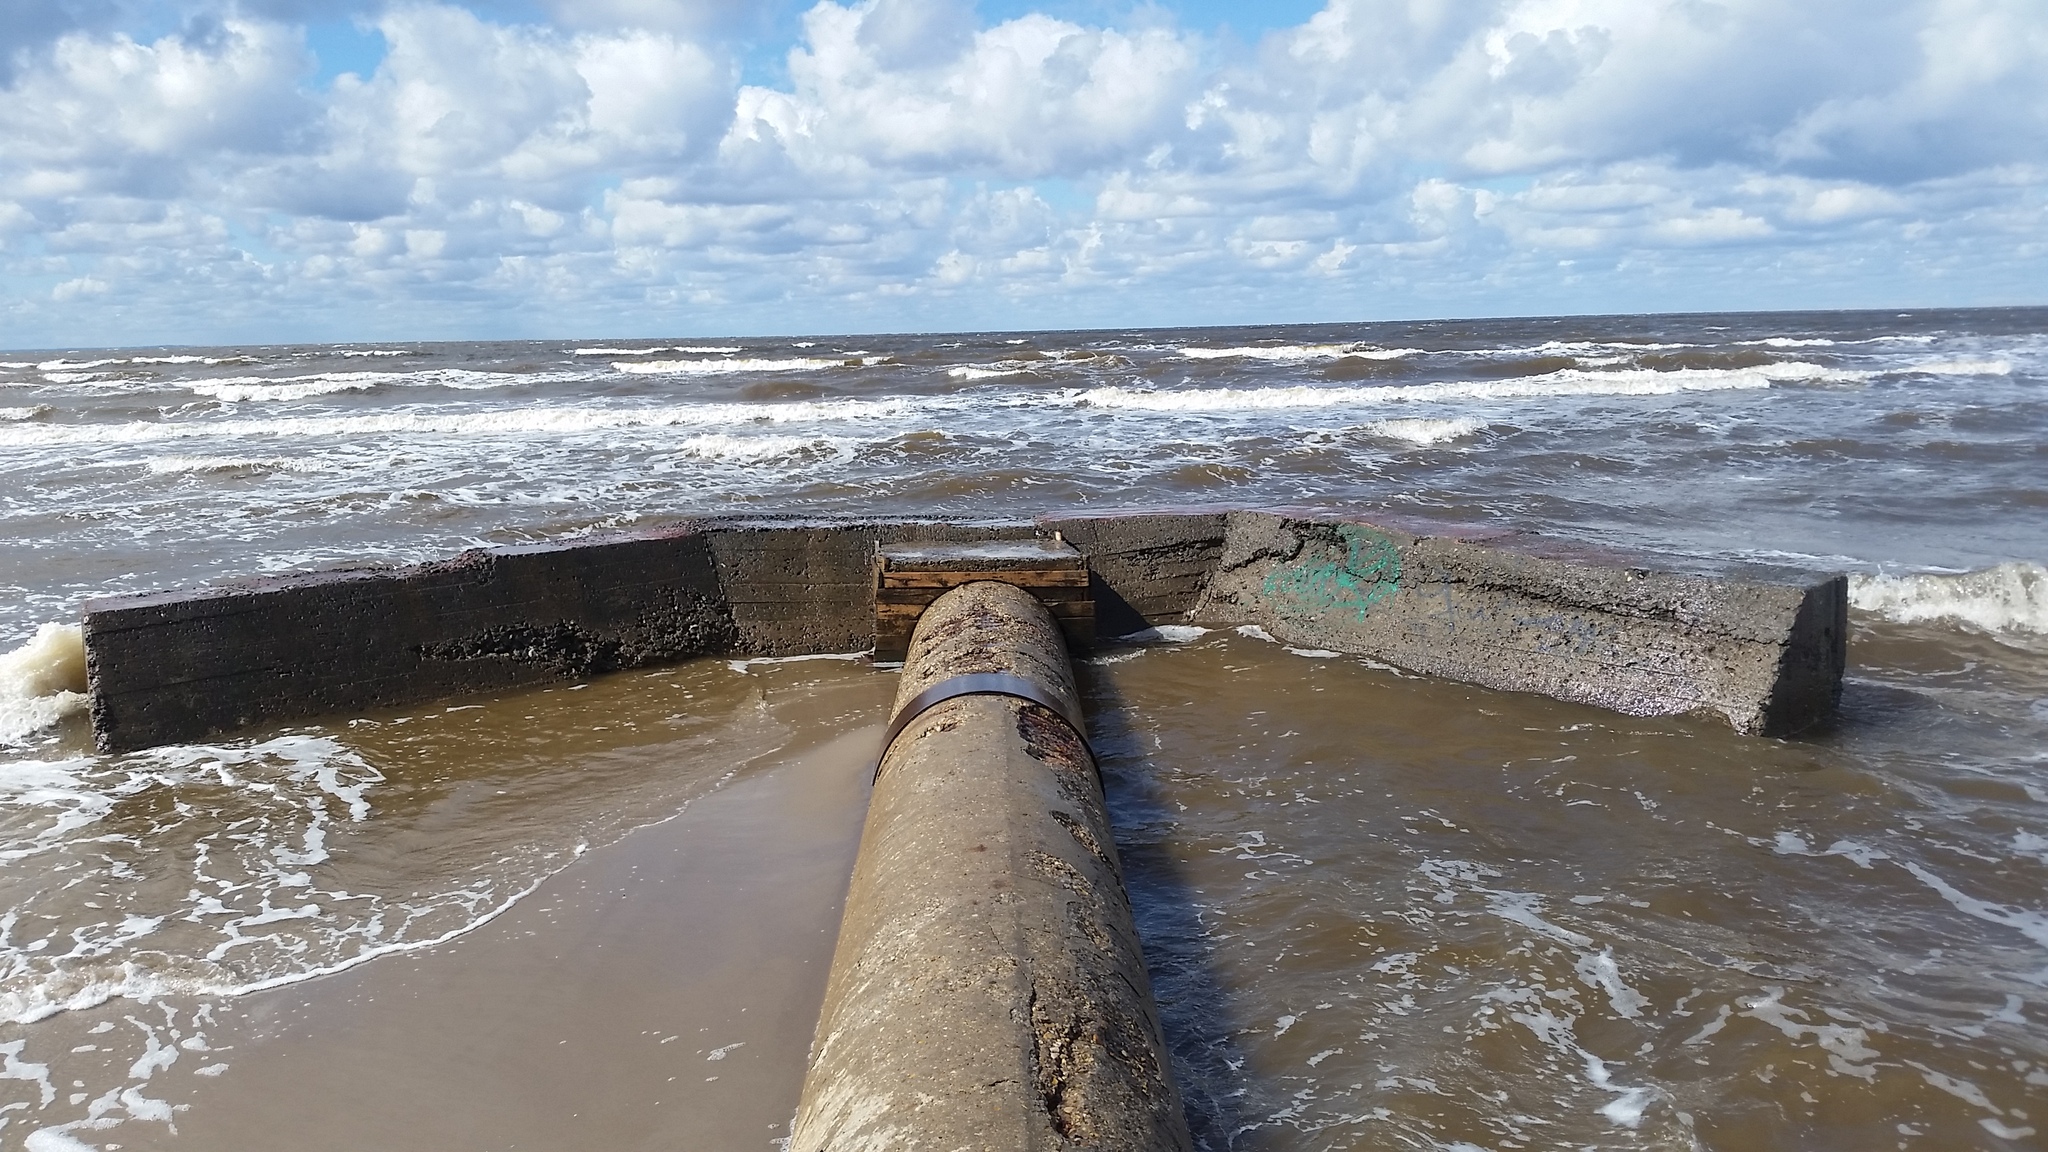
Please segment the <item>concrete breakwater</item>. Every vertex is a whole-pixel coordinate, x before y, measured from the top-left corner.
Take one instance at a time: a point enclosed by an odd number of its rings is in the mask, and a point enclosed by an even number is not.
[[[1311,509],[1194,509],[1016,521],[699,519],[633,532],[487,550],[411,567],[340,570],[89,602],[83,619],[94,732],[102,751],[122,751],[374,707],[397,706],[718,654],[778,656],[867,650],[875,636],[873,556],[882,543],[1022,540],[1059,534],[1085,557],[1101,636],[1165,624],[1256,626],[1291,644],[1371,657],[1410,670],[1505,690],[1533,692],[1639,715],[1708,714],[1748,734],[1787,735],[1828,719],[1839,696],[1846,647],[1846,583],[1843,577],[1619,552],[1526,532]]]

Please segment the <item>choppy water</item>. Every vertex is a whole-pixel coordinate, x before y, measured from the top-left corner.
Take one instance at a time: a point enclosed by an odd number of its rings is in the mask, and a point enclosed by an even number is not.
[[[1428,682],[1227,632],[1109,652],[1090,667],[1097,723],[1146,938],[1208,1148],[1507,1147],[1718,1148],[2038,1147],[2048,1129],[2048,424],[2048,310],[1672,317],[962,336],[0,353],[0,904],[0,1147],[142,1146],[175,1122],[159,1086],[174,1070],[233,1080],[190,1041],[240,993],[444,939],[494,914],[566,861],[717,786],[737,756],[783,739],[749,672],[713,662],[450,712],[434,709],[116,758],[90,756],[77,701],[73,621],[85,597],[368,559],[402,560],[710,511],[1011,514],[1186,502],[1307,502],[1491,521],[1685,554],[1787,560],[1855,573],[1852,663],[1841,724],[1811,739],[1780,743]],[[808,666],[819,683],[881,674],[851,662]],[[87,1046],[60,1022],[94,1013],[111,1025]]]

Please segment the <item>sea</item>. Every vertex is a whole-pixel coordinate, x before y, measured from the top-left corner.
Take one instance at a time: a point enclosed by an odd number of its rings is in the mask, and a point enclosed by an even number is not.
[[[1001,517],[1195,505],[1311,505],[1517,528],[1688,559],[1753,560],[1850,575],[1852,639],[1839,719],[1791,740],[1744,737],[1700,719],[1639,717],[1428,679],[1364,659],[1289,647],[1256,630],[1167,626],[1105,644],[1080,664],[1132,901],[1198,1147],[1220,1149],[2044,1149],[2048,1125],[2048,309],[1626,316],[1006,333],[145,348],[0,352],[0,1149],[764,1148],[785,1139],[864,801],[859,778],[895,679],[855,652],[809,661],[714,660],[107,757],[91,750],[78,622],[88,599],[344,565],[395,564],[713,514]]]

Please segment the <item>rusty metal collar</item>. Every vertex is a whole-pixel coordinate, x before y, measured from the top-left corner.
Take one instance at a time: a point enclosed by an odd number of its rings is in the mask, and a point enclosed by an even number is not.
[[[878,780],[883,761],[897,736],[924,712],[945,701],[968,695],[999,695],[1013,697],[1043,706],[1065,721],[1088,753],[1091,763],[1096,761],[1081,718],[1040,684],[1013,673],[963,673],[934,683],[917,694],[898,711],[890,722],[875,764],[874,778]]]

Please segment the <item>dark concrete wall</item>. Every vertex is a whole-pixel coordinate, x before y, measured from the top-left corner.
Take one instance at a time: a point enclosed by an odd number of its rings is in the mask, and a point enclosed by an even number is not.
[[[872,565],[877,544],[913,542],[964,542],[1032,537],[1035,533],[1029,522],[847,521],[767,519],[703,521],[737,633],[736,650],[763,656],[864,651],[872,644],[874,623]]]
[[[1150,625],[1187,622],[1217,566],[1225,540],[1226,510],[1215,509],[1139,512],[1040,518],[1036,526],[1046,535],[1057,531],[1087,557],[1095,585],[1098,637],[1112,637],[1138,631]]]
[[[1834,712],[1845,659],[1846,579],[1750,569],[1749,574],[1659,571],[1659,560],[1528,534],[1459,526],[1276,512],[1238,512],[1229,516],[1223,555],[1195,618],[1208,624],[1256,624],[1287,643],[1369,656],[1412,671],[1508,690],[1533,692],[1637,715],[1706,714],[1747,733],[1789,734],[1824,720]]]
[[[1843,671],[1847,592],[1841,577],[1677,567],[1670,558],[1623,555],[1529,534],[1312,511],[1229,511],[1207,508],[1001,521],[709,519],[623,534],[485,551],[414,567],[327,572],[91,603],[84,626],[96,737],[107,751],[198,739],[252,725],[282,723],[729,652],[776,656],[866,650],[873,636],[872,558],[878,543],[1015,539],[1059,532],[1090,561],[1100,636],[1166,623],[1258,624],[1291,643],[1371,656],[1418,672],[1600,705],[1630,714],[1712,713],[1744,732],[1793,733],[1832,714]]]
[[[705,535],[688,525],[627,536],[465,553],[454,559],[405,568],[349,570],[253,581],[200,590],[96,601],[86,606],[84,628],[95,735],[102,750],[117,751],[197,739],[242,728],[669,662],[734,648],[738,636]]]

